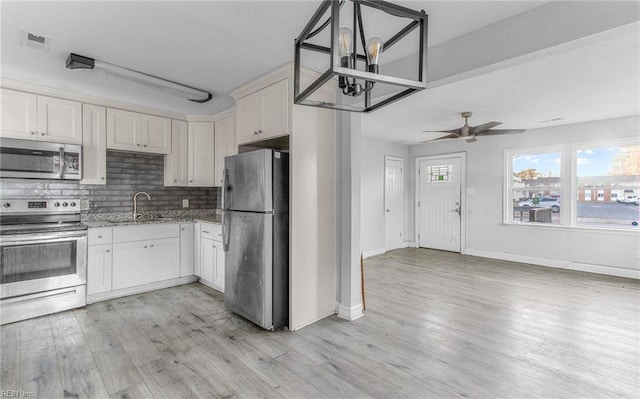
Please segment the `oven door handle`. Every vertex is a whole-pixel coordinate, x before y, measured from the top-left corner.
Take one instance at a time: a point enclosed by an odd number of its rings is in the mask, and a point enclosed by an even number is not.
[[[71,241],[88,236],[85,231],[81,232],[61,232],[42,235],[27,235],[19,238],[14,236],[10,238],[3,237],[0,240],[0,246],[15,244],[21,244],[25,245],[30,244],[53,243],[58,242]]]

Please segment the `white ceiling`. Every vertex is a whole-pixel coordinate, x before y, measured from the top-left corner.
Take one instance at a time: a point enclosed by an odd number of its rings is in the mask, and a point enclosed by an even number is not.
[[[111,2],[90,1],[62,2],[17,2],[1,1],[0,5],[1,17],[1,49],[0,76],[7,78],[189,114],[212,114],[233,106],[233,101],[226,93],[259,76],[292,60],[293,42],[319,5],[321,1],[291,1]],[[545,1],[401,1],[396,3],[415,9],[424,9],[429,15],[429,45],[433,46],[538,6]],[[214,92],[214,101],[206,104],[194,104],[132,82],[106,76],[95,71],[66,70],[63,63],[71,51],[75,53]],[[51,41],[49,52],[38,51],[20,45],[21,30],[47,37]],[[455,122],[446,120],[445,128]],[[464,104],[455,104],[456,111]]]
[[[640,35],[637,29],[624,34],[603,40],[559,54],[551,55],[438,87],[427,89],[372,113],[362,116],[362,129],[365,136],[407,144],[415,144],[436,136],[420,133],[426,131],[455,129],[462,126],[464,121],[459,114],[464,111],[474,112],[469,124],[473,126],[492,121],[504,122],[498,129],[532,129],[640,114]],[[556,118],[563,118],[558,121],[549,121]]]
[[[226,93],[263,74],[292,60],[293,42],[321,1],[298,1],[104,2],[96,1],[62,2],[1,2],[0,6],[1,38],[0,76],[66,90],[194,115],[213,114],[233,106],[233,101]],[[462,126],[461,111],[473,111],[472,125],[493,121],[505,122],[500,128],[533,128],[639,114],[640,36],[636,30],[557,54],[542,55],[536,59],[426,90],[363,117],[363,135],[408,144],[424,141],[423,130],[453,129]],[[546,2],[504,1],[399,1],[395,3],[417,10],[424,9],[429,15],[429,45],[434,46],[532,9]],[[66,70],[63,63],[70,51],[214,92],[214,100],[206,104],[195,104],[148,87],[92,71]],[[38,51],[20,45],[21,30],[41,35],[51,40],[49,52]],[[561,117],[559,122],[540,122]]]

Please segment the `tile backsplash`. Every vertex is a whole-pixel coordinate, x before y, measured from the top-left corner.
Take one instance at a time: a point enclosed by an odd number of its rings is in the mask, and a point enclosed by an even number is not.
[[[182,209],[182,199],[189,199],[189,209],[211,209],[220,208],[221,188],[187,187],[164,187],[164,156],[144,154],[107,151],[107,185],[81,185],[78,181],[57,180],[0,178],[0,198],[77,198],[90,201],[91,207],[87,213],[129,212],[133,210],[133,195],[139,191],[147,192],[153,200],[148,201],[145,196],[138,196],[138,207],[139,211],[161,211]]]

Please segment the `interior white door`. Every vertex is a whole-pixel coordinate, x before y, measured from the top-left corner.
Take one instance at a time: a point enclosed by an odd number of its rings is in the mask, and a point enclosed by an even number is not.
[[[403,158],[385,157],[385,196],[384,200],[385,208],[385,246],[386,250],[391,250],[401,248],[403,239],[402,234],[403,226],[402,222],[403,184]]]
[[[418,201],[419,227],[418,244],[423,247],[457,252],[461,252],[461,157],[424,160],[419,161],[419,197]]]

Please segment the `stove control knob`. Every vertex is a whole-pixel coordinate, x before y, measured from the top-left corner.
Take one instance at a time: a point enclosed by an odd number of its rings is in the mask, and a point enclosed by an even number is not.
[[[4,208],[8,208],[12,205],[11,204],[7,202],[2,205]]]
[[[70,205],[71,207],[75,207],[76,205],[76,203],[75,202],[71,202]]]
[[[60,205],[60,203],[59,202],[55,202],[54,205],[54,207],[59,207]]]
[[[67,202],[63,202],[62,206],[65,207],[69,206],[68,205],[68,203]]]

